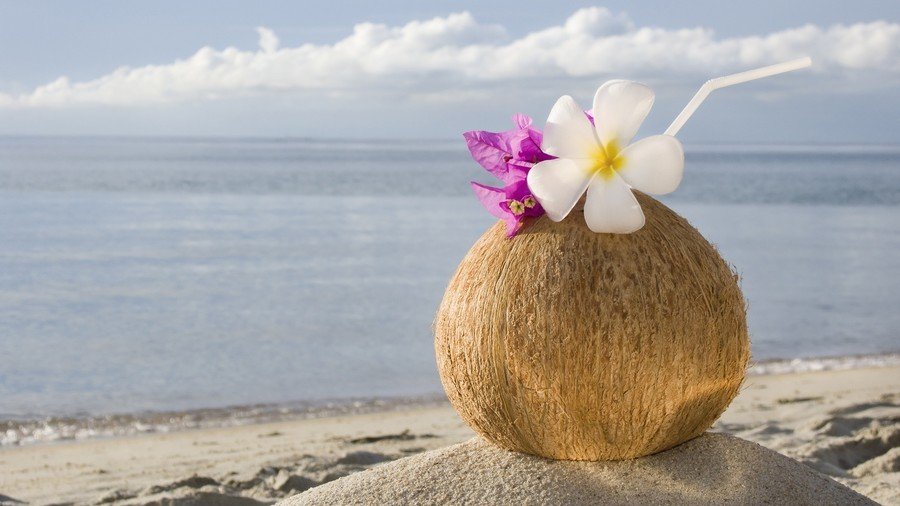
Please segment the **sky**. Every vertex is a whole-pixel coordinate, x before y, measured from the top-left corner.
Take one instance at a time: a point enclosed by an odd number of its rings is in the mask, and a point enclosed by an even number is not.
[[[814,60],[810,69],[714,92],[678,135],[688,142],[817,143],[900,143],[900,4],[896,0],[723,2],[703,0],[679,3],[663,2],[361,1],[298,2],[176,1],[15,2],[0,0],[0,135],[293,136],[327,138],[451,139],[470,129],[507,129],[511,114],[524,111],[542,125],[555,99],[568,93],[588,109],[595,88],[610,78],[644,81],[656,91],[656,103],[640,133],[646,135],[663,131],[702,83],[710,78],[808,55]]]

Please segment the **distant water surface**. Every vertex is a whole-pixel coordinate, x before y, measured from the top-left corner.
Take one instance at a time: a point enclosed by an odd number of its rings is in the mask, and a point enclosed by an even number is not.
[[[430,324],[448,279],[471,244],[492,221],[469,193],[468,180],[490,181],[469,157],[462,142],[338,142],[295,140],[1,138],[0,143],[0,419],[155,410],[181,410],[242,404],[432,395],[441,391],[434,364]],[[871,354],[900,350],[900,147],[892,146],[837,146],[688,146],[685,183],[665,202],[693,222],[740,272],[748,302],[755,360]]]

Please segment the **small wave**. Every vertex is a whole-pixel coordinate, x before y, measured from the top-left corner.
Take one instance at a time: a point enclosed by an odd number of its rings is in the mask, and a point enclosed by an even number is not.
[[[0,447],[126,436],[151,433],[165,433],[189,429],[226,427],[278,421],[305,419],[388,411],[410,407],[437,405],[447,401],[443,395],[413,397],[368,399],[349,399],[254,405],[199,409],[183,411],[133,413],[96,416],[48,417],[37,419],[4,419],[0,414]]]
[[[852,369],[859,368],[892,366],[900,365],[900,353],[885,353],[887,354],[846,356],[836,357],[800,358],[790,359],[774,359],[762,361],[751,365],[748,372],[749,375],[765,375]]]

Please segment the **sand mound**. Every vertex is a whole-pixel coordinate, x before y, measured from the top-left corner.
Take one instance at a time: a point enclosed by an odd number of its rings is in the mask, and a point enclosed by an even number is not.
[[[281,502],[285,506],[332,504],[568,504],[772,504],[847,505],[876,503],[795,461],[755,444],[728,435],[708,433],[671,450],[635,460],[614,462],[587,462],[553,461],[500,449],[478,438],[456,445],[406,458],[314,488]]]

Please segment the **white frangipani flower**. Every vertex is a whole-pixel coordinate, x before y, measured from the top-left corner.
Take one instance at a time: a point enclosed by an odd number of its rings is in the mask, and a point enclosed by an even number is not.
[[[629,233],[639,230],[645,224],[645,217],[630,188],[654,195],[666,194],[676,189],[683,177],[684,155],[680,141],[670,135],[654,135],[628,145],[652,107],[655,95],[649,87],[632,81],[614,80],[602,84],[595,94],[592,111],[594,126],[571,96],[563,96],[557,101],[550,112],[543,135],[541,150],[558,158],[537,163],[528,174],[526,183],[551,220],[561,222],[569,213],[587,190],[584,212],[587,225],[593,232],[614,233]]]

